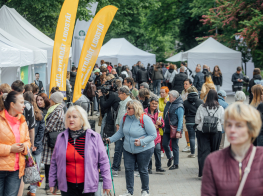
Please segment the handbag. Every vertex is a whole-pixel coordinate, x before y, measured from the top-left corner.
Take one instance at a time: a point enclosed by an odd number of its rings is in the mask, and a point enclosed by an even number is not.
[[[205,133],[217,133],[218,131],[217,127],[218,121],[219,119],[216,117],[214,117],[215,113],[217,112],[218,108],[216,110],[212,116],[210,114],[206,106],[206,111],[207,109],[208,116],[205,116],[203,122],[202,132]]]
[[[236,196],[241,196],[243,190],[247,177],[250,172],[252,163],[256,152],[256,148],[257,147],[253,146],[251,154],[249,159],[248,164],[244,171],[244,174],[238,189]]]
[[[25,155],[26,167],[24,171],[24,177],[23,175],[24,183],[27,184],[36,183],[40,181],[41,181],[40,173],[38,167],[33,158],[31,153],[30,152],[29,148],[27,147],[28,152],[26,156]]]
[[[53,148],[55,147],[55,145],[58,134],[62,133],[60,132],[48,132],[48,147]]]
[[[182,134],[180,131],[180,135],[178,138],[177,133],[177,128],[179,127],[172,125],[171,124],[169,115],[169,111],[168,110],[168,115],[170,127],[170,138],[176,139],[175,138],[177,139],[182,138]]]

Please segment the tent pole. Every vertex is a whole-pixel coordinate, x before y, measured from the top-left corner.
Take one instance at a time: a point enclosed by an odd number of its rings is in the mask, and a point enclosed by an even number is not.
[[[34,79],[35,73],[34,68],[34,64],[30,66],[32,66],[32,83],[34,83]]]
[[[0,66],[0,84],[2,84],[2,80],[1,82],[2,77],[1,76],[2,68]]]

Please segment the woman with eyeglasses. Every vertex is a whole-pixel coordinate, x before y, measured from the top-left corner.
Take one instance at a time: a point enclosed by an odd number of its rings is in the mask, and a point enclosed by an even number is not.
[[[157,135],[155,127],[150,117],[144,114],[143,108],[140,102],[136,100],[132,100],[127,103],[127,114],[122,119],[120,124],[119,129],[113,136],[106,140],[111,143],[115,142],[124,137],[124,143],[123,147],[125,172],[126,184],[127,192],[119,196],[129,196],[133,195],[134,189],[134,172],[135,162],[137,162],[141,180],[142,185],[142,189],[141,196],[149,196],[149,181],[148,166],[155,147],[154,141]]]

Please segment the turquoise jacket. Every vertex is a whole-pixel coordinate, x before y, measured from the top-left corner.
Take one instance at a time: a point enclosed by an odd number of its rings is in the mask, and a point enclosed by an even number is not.
[[[124,137],[124,146],[123,146],[126,151],[130,153],[135,154],[145,151],[151,148],[155,147],[154,141],[157,136],[156,128],[155,127],[150,117],[146,115],[144,115],[143,119],[144,125],[144,129],[140,124],[140,120],[138,119],[133,115],[134,116],[128,116],[128,114],[125,120],[124,127],[123,124],[123,118],[121,121],[119,130],[111,137],[109,138],[111,143],[115,142]],[[142,146],[135,146],[134,141],[135,143],[135,139],[140,139],[141,145]]]

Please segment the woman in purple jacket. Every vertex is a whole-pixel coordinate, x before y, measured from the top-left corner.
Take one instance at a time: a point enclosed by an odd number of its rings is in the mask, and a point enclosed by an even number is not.
[[[94,196],[94,194],[97,190],[99,181],[99,168],[103,179],[103,192],[109,194],[111,187],[111,178],[109,160],[103,143],[99,134],[90,129],[90,126],[87,119],[87,113],[79,106],[71,106],[68,110],[65,116],[65,123],[67,130],[66,130],[58,135],[51,161],[49,176],[49,182],[50,190],[53,194],[56,188],[56,181],[58,184],[58,189],[61,190],[62,196],[78,196],[82,195],[89,196]]]

